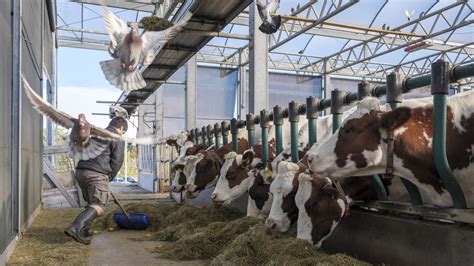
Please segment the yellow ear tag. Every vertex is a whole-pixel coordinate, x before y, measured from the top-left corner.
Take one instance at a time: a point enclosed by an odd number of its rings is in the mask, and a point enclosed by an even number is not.
[[[265,175],[268,177],[271,177],[273,173],[272,172],[270,169],[266,169],[265,171]]]
[[[176,172],[181,173],[182,171],[182,169],[177,169]]]

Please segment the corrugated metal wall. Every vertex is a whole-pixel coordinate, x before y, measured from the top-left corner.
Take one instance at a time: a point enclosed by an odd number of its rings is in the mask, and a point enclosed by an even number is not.
[[[17,233],[17,195],[18,189],[16,183],[20,178],[20,224],[24,226],[41,203],[42,173],[42,153],[43,147],[42,138],[43,122],[42,118],[32,107],[23,90],[21,92],[21,136],[14,135],[13,106],[15,102],[13,84],[19,76],[13,65],[14,61],[13,55],[15,39],[13,31],[14,18],[18,15],[12,16],[13,6],[21,0],[5,0],[0,2],[0,45],[2,56],[2,62],[0,66],[0,213],[0,265],[6,257],[4,251]],[[54,63],[53,54],[54,50],[52,33],[49,26],[45,0],[22,0],[21,42],[20,46],[21,50],[21,71],[31,86],[38,94],[42,95],[43,64],[49,75],[53,75]],[[12,156],[15,141],[21,138],[20,177],[12,175],[17,158]]]
[[[12,19],[10,14],[12,9],[11,1],[0,1],[0,45],[2,52],[2,62],[0,65],[0,152],[0,253],[2,253],[10,241],[14,234],[12,220],[12,199],[13,195],[12,190],[11,165],[11,105],[12,101],[11,97],[12,85]]]
[[[42,173],[42,118],[33,108],[23,91],[22,93],[21,150],[21,202],[22,206],[21,221],[22,225],[27,220],[40,203],[41,197]],[[23,27],[22,34],[22,71],[31,86],[38,94],[42,94],[41,80],[42,76],[42,30],[49,31],[49,27],[43,29],[43,19],[45,2],[43,1],[32,0],[22,1],[22,23]],[[45,57],[52,56],[52,51],[45,51]]]

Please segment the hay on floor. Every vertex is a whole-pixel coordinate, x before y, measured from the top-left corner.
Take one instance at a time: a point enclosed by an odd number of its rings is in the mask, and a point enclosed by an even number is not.
[[[69,209],[43,209],[33,223],[17,246],[8,263],[10,265],[62,265],[66,264],[71,265],[82,265],[88,263],[89,255],[89,246],[78,243],[67,236],[63,232],[81,211],[81,209],[67,208]]]

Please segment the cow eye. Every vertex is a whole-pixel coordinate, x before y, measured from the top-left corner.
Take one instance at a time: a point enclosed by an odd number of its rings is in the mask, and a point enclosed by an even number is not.
[[[346,128],[343,130],[345,134],[349,134],[354,132],[355,131],[354,128],[350,127],[351,128]]]

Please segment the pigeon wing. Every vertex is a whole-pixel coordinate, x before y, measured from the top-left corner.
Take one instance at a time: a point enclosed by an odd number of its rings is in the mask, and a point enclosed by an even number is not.
[[[91,131],[91,135],[93,135],[101,139],[103,139],[111,141],[125,141],[129,143],[131,143],[143,145],[149,145],[156,144],[157,142],[155,135],[153,135],[137,138],[127,138],[123,136],[98,127],[96,127],[92,125]]]
[[[144,33],[141,37],[143,41],[142,50],[142,65],[147,66],[153,62],[154,56],[154,51],[158,46],[167,42],[176,36],[187,24],[189,20],[193,14],[189,11],[181,20],[171,27],[165,30],[161,31],[148,31]]]
[[[128,32],[128,28],[125,22],[117,16],[106,7],[104,7],[104,22],[112,43],[111,47],[115,47],[115,48],[121,44],[125,36]]]
[[[51,120],[57,124],[66,128],[72,128],[76,119],[65,113],[57,109],[53,106],[47,102],[42,99],[42,97],[37,94],[30,86],[24,77],[22,75],[22,81],[24,88],[26,94],[30,100],[33,106],[38,112],[47,117]]]
[[[269,14],[274,14],[279,7],[280,1],[281,0],[274,0],[269,4],[268,9]]]

